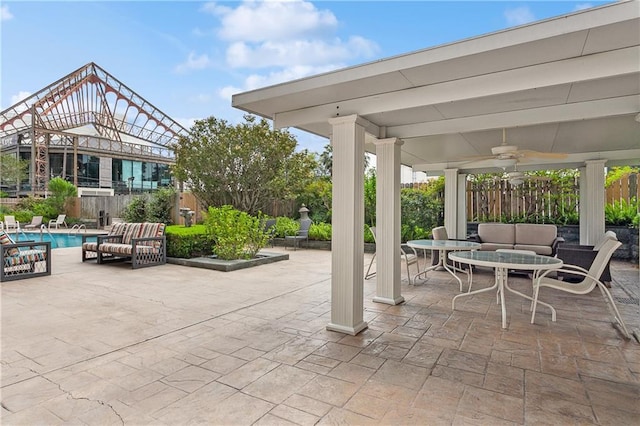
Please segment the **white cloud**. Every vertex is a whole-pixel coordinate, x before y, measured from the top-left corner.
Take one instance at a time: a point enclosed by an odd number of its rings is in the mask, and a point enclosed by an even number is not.
[[[503,13],[507,21],[508,25],[513,26],[520,25],[532,22],[536,20],[536,19],[532,11],[526,6],[516,7],[512,9],[508,9]]]
[[[200,94],[193,95],[188,98],[188,101],[194,103],[205,103],[209,102],[212,98],[212,95],[207,93],[198,93]]]
[[[298,79],[313,75],[331,71],[344,66],[343,64],[332,64],[334,65],[314,66],[297,66],[286,68],[281,70],[273,71],[265,75],[257,74],[252,74],[245,78],[244,83],[242,88],[231,86],[226,86],[219,91],[219,95],[223,99],[230,101],[233,94],[245,91],[253,90],[258,88]]]
[[[199,118],[174,118],[176,117],[172,118],[178,123],[188,130],[195,124],[195,121],[201,119]]]
[[[217,94],[229,102],[233,94],[333,70],[373,56],[378,52],[379,48],[375,42],[359,36],[338,37],[338,20],[330,10],[319,10],[313,3],[303,0],[284,0],[280,1],[260,0],[244,0],[239,3],[206,3],[200,10],[213,16],[220,21],[216,33],[221,40],[228,43],[225,50],[227,67],[234,70],[236,79],[243,70],[254,70],[252,74],[245,76],[243,80],[221,88]],[[198,29],[196,34],[204,34],[203,29]],[[255,70],[265,70],[261,74]]]
[[[204,10],[220,18],[221,26],[218,32],[221,39],[231,41],[258,42],[288,40],[292,38],[314,35],[335,31],[338,22],[334,14],[328,10],[319,10],[310,2],[297,0],[289,1],[265,1],[245,0],[235,9],[212,3],[205,5]]]
[[[207,54],[197,55],[193,52],[190,52],[185,63],[180,64],[175,67],[175,71],[179,73],[183,73],[187,72],[191,70],[198,70],[207,68],[211,66],[212,62]]]
[[[232,43],[228,48],[226,53],[228,65],[235,68],[261,68],[275,66],[287,67],[299,64],[310,65],[342,62],[361,57],[369,57],[376,52],[377,46],[372,42],[361,37],[352,37],[346,43],[338,39],[329,42],[317,39],[313,40],[293,40],[277,42],[268,41],[257,45],[253,45],[243,42]]]
[[[574,7],[574,11],[578,11],[593,8],[594,6],[594,5],[590,3],[579,3]]]
[[[4,5],[0,7],[0,21],[5,21],[13,19],[14,15],[10,12],[8,6]]]
[[[229,101],[231,101],[232,97],[235,93],[238,93],[244,91],[242,88],[240,88],[233,86],[227,86],[222,88],[219,92],[219,96],[223,99]]]
[[[32,94],[31,92],[25,91],[20,91],[16,94],[11,96],[11,105],[14,105],[27,98],[31,96]]]

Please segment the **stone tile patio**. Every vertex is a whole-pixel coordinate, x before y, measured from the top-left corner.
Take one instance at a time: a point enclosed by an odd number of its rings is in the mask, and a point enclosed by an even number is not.
[[[447,272],[430,272],[427,280],[411,287],[403,280],[404,305],[391,306],[374,303],[375,279],[365,281],[365,318],[370,327],[356,337],[326,331],[330,313],[330,252],[311,250],[287,251],[290,260],[228,273],[174,265],[135,270],[126,265],[100,265],[80,262],[79,248],[54,250],[52,276],[2,284],[1,424],[8,425],[61,424],[122,425],[213,424],[217,425],[408,424],[578,424],[621,425],[640,424],[640,343],[625,340],[609,322],[607,309],[598,291],[582,298],[545,290],[541,298],[558,308],[558,321],[552,324],[548,310],[540,309],[534,326],[529,323],[529,303],[507,293],[508,329],[500,329],[500,309],[492,292],[470,297],[451,310],[451,298],[458,293],[457,284]],[[640,311],[637,304],[638,270],[633,265],[615,262],[613,293],[630,328],[640,329]],[[490,283],[493,275],[488,271],[474,273],[474,289]],[[530,293],[530,279],[515,276],[510,281],[514,288]]]

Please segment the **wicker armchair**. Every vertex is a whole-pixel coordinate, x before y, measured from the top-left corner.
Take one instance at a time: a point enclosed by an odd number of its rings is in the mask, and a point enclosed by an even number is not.
[[[594,246],[586,245],[559,244],[557,251],[557,257],[562,260],[566,264],[576,265],[588,270],[591,266],[601,248],[607,240],[612,239],[618,240],[616,234],[611,231],[607,231],[601,241]],[[609,259],[601,275],[595,278],[607,284],[611,283],[610,264],[610,259]],[[576,277],[575,275],[558,272],[558,276],[569,282],[581,279],[583,277]]]

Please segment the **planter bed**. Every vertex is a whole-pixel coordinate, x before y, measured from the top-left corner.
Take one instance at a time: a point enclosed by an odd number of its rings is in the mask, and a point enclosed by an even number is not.
[[[235,260],[224,260],[208,257],[201,257],[189,259],[179,258],[167,258],[167,263],[176,264],[186,266],[202,268],[228,272],[276,262],[289,259],[289,255],[278,253],[260,252],[256,258],[245,260],[241,259]]]

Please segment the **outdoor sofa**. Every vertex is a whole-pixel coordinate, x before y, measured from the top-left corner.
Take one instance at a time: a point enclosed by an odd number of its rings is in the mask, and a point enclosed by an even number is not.
[[[30,241],[14,242],[6,232],[0,230],[0,282],[16,280],[49,275],[51,274],[51,243],[47,241]]]
[[[523,250],[532,251],[540,255],[555,256],[560,243],[564,242],[563,238],[557,236],[557,228],[555,225],[543,224],[530,224],[520,223],[516,224],[496,223],[480,223],[478,226],[478,232],[469,236],[468,240],[480,243],[481,247],[480,250],[493,251],[500,249]]]
[[[164,233],[165,223],[144,223],[115,223],[107,235],[90,236],[84,235],[82,245],[82,261],[97,259],[98,264],[120,261],[130,260],[134,269],[164,264],[166,263],[166,237]]]

